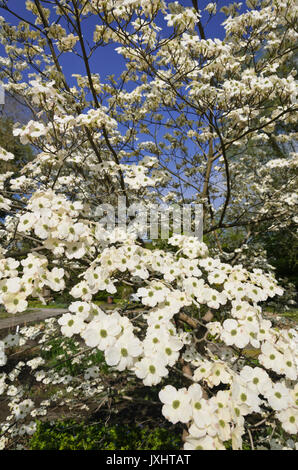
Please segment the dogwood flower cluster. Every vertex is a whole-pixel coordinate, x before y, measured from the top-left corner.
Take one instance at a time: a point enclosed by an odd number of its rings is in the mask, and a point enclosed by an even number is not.
[[[0,160],[2,160],[6,161],[14,159],[14,155],[10,152],[6,151],[4,148],[0,147]]]
[[[162,413],[172,423],[180,422],[189,424],[188,433],[184,447],[185,450],[225,450],[224,443],[231,440],[233,449],[242,449],[242,441],[241,437],[245,432],[244,425],[245,421],[244,417],[254,412],[260,413],[260,405],[264,406],[264,402],[274,410],[284,429],[291,434],[296,434],[298,427],[297,421],[298,417],[298,412],[296,396],[297,387],[289,390],[283,382],[273,383],[266,371],[258,367],[245,366],[237,376],[232,370],[228,381],[223,380],[222,383],[229,383],[229,389],[219,391],[210,398],[205,395],[204,388],[196,382],[188,388],[177,389],[171,385],[166,385],[159,393],[159,397],[163,404]],[[204,369],[206,376],[210,376],[210,368],[208,373],[206,369],[206,364],[201,363],[200,369]],[[217,384],[208,382],[209,388],[219,384],[220,379]],[[260,396],[266,399],[261,400]]]
[[[64,276],[64,269],[55,267],[51,270],[47,270],[48,261],[45,256],[29,253],[27,257],[20,262],[10,258],[0,260],[1,264],[0,287],[0,300],[4,305],[7,311],[13,314],[24,311],[27,307],[28,303],[26,299],[30,296],[39,297],[43,302],[42,289],[46,286],[55,291],[59,291],[65,287]],[[22,269],[22,275],[20,275],[19,269]]]
[[[70,304],[69,311],[58,320],[63,336],[70,337],[79,334],[89,348],[96,348],[104,353],[106,363],[115,370],[132,372],[147,386],[156,386],[169,376],[170,368],[176,365],[180,357],[181,350],[191,342],[191,335],[176,329],[175,318],[185,308],[192,305],[206,305],[214,311],[224,307],[226,312],[222,322],[210,322],[206,324],[207,329],[220,343],[242,350],[249,345],[260,349],[259,362],[266,370],[273,370],[285,379],[273,383],[266,371],[260,368],[245,367],[238,373],[226,363],[217,361],[212,354],[201,362],[197,356],[193,361],[196,365],[193,375],[194,384],[190,390],[183,389],[177,392],[170,384],[166,390],[170,393],[161,392],[160,397],[165,404],[163,415],[172,422],[191,423],[186,448],[223,448],[223,443],[232,439],[234,448],[239,448],[244,428],[242,417],[254,413],[260,413],[262,403],[259,393],[267,400],[267,406],[279,413],[283,425],[287,418],[281,413],[289,407],[294,410],[287,422],[297,418],[292,389],[284,381],[297,379],[297,334],[295,330],[278,332],[272,328],[270,322],[263,319],[257,303],[282,292],[272,277],[257,270],[251,273],[240,266],[230,266],[208,256],[206,245],[191,237],[175,235],[167,241],[177,248],[176,252],[151,251],[140,246],[130,239],[121,242],[118,248],[112,241],[85,272],[82,279],[70,292],[77,300]],[[117,276],[126,274],[131,278],[145,283],[146,287],[137,287],[136,294],[144,306],[145,334],[139,338],[138,329],[129,318],[117,311],[106,313],[90,300],[100,289],[112,293],[116,292]],[[8,309],[13,312],[8,296],[20,293],[22,284],[26,278],[32,283],[35,277],[40,287],[39,279],[53,290],[64,290],[63,269],[58,267],[49,272],[44,258],[30,256],[23,261],[24,277],[16,276],[18,264],[11,261],[4,267],[6,278],[2,286],[8,289],[2,297]],[[201,388],[205,383],[211,390],[222,383],[229,388],[210,399],[210,403],[204,398],[200,412]],[[224,411],[215,411],[219,399]],[[39,363],[29,365],[34,370]],[[224,277],[216,277],[217,273],[224,274]],[[149,279],[156,276],[159,280]]]
[[[250,272],[239,265],[231,266],[209,256],[207,246],[193,237],[176,234],[167,241],[174,247],[174,251],[150,250],[143,247],[127,234],[127,239],[106,241],[107,245],[81,276],[82,280],[73,286],[70,293],[75,299],[69,306],[69,312],[62,315],[58,321],[62,335],[68,338],[80,336],[88,348],[94,348],[104,353],[106,364],[116,371],[133,373],[146,386],[156,386],[170,377],[171,368],[177,367],[183,348],[188,347],[195,340],[195,331],[187,333],[177,326],[177,321],[184,310],[192,306],[199,312],[201,306],[206,306],[214,312],[221,311],[222,320],[206,323],[206,330],[211,336],[210,344],[234,348],[239,352],[249,347],[261,350],[258,359],[260,366],[253,368],[247,365],[239,370],[229,361],[219,361],[211,350],[206,349],[204,359],[194,347],[191,363],[194,384],[190,387],[176,390],[172,385],[166,385],[159,395],[164,406],[162,412],[166,419],[174,423],[181,422],[189,425],[189,435],[186,440],[185,449],[223,449],[225,442],[232,440],[234,449],[241,448],[242,436],[245,432],[244,417],[254,413],[259,414],[270,408],[286,431],[290,433],[294,430],[297,417],[297,404],[294,398],[296,391],[290,383],[297,380],[297,347],[298,335],[296,329],[276,331],[268,320],[263,319],[258,302],[282,293],[273,277],[258,270]],[[38,293],[44,285],[57,292],[64,289],[65,269],[56,267],[48,270],[48,262],[45,256],[30,253],[21,263],[11,258],[1,260],[1,298],[7,310],[12,313],[25,310],[27,305],[26,296]],[[91,301],[98,291],[117,292],[118,278],[131,280],[136,285],[136,295],[143,307],[141,314],[143,320],[142,335],[136,323],[120,311],[106,312]],[[50,206],[47,198],[35,198],[29,203],[38,220],[49,216],[55,208],[55,196]],[[12,403],[12,412],[17,420],[25,418],[32,409],[33,404],[25,402]],[[33,371],[42,366],[43,361],[39,359],[26,363]],[[35,380],[49,381],[43,372],[39,371]],[[224,390],[212,394],[213,388],[223,384]],[[279,376],[278,380],[272,379],[271,370]],[[70,205],[69,212],[76,215],[76,209]],[[8,390],[8,394],[14,395],[17,391]],[[204,387],[210,392],[203,395]],[[54,375],[50,380],[54,383],[56,379]],[[7,360],[2,352],[3,363]],[[63,221],[63,209],[60,214]]]
[[[5,420],[0,423],[1,435],[0,446],[2,450],[13,439],[22,441],[23,437],[32,436],[37,428],[36,420],[46,416],[52,408],[67,406],[69,410],[73,410],[74,415],[78,413],[78,409],[88,410],[88,406],[81,404],[87,400],[93,400],[93,397],[104,396],[104,388],[98,367],[92,366],[92,350],[88,360],[84,349],[76,342],[71,346],[67,344],[67,337],[64,344],[62,337],[58,342],[64,353],[60,359],[65,361],[65,355],[71,356],[73,352],[73,346],[77,348],[77,355],[81,353],[86,362],[86,370],[84,374],[84,381],[80,380],[78,376],[67,374],[64,368],[48,370],[44,354],[48,353],[54,346],[52,342],[59,332],[59,324],[55,318],[46,320],[46,329],[41,325],[34,327],[35,332],[29,331],[29,327],[22,327],[17,335],[10,334],[3,338],[3,342],[9,353],[16,345],[24,345],[28,342],[36,341],[36,347],[40,346],[39,351],[43,357],[37,356],[30,360],[17,362],[14,368],[10,370],[8,362],[6,372],[0,373],[0,386],[1,398],[6,401],[9,412]],[[50,399],[34,401],[34,399],[28,398],[28,391],[26,386],[21,385],[19,377],[25,372],[31,374],[31,380],[41,387],[59,387],[57,393],[51,395]],[[75,357],[72,361],[72,368],[78,364]],[[71,394],[72,400],[66,398]]]
[[[241,350],[250,345],[254,348],[262,347],[259,362],[267,369],[275,371],[286,379],[297,380],[297,334],[296,330],[276,332],[269,321],[263,319],[257,303],[273,295],[282,293],[273,278],[256,270],[250,274],[240,266],[232,267],[206,256],[208,247],[194,239],[176,235],[168,241],[190,257],[177,259],[174,254],[158,252],[149,256],[149,252],[131,243],[118,248],[113,247],[104,249],[97,267],[92,270],[93,276],[86,275],[86,290],[90,293],[100,289],[101,277],[109,287],[109,277],[117,271],[124,272],[128,271],[147,282],[147,286],[138,288],[136,293],[144,306],[149,309],[146,320],[148,326],[142,342],[132,333],[133,327],[128,318],[123,319],[118,312],[107,315],[97,308],[95,316],[87,326],[82,324],[91,308],[80,304],[81,313],[74,317],[67,313],[60,321],[64,334],[72,334],[81,329],[80,333],[88,346],[96,347],[105,352],[106,363],[120,370],[129,369],[148,386],[156,385],[169,376],[169,368],[177,363],[181,349],[189,343],[189,337],[179,334],[173,322],[174,317],[180,310],[194,302],[201,305],[205,303],[212,309],[216,310],[229,302],[231,306],[230,317],[215,325],[213,321],[205,326],[227,346],[234,346]],[[189,448],[223,448],[223,442],[233,439],[235,448],[240,445],[241,436],[244,432],[244,415],[261,412],[259,394],[266,398],[269,406],[277,412],[292,406],[295,420],[297,413],[291,390],[282,382],[274,384],[266,371],[258,367],[254,369],[247,366],[238,375],[226,364],[213,359],[197,364],[193,377],[196,382],[206,383],[210,388],[223,384],[229,387],[230,392],[223,392],[223,412],[215,411],[213,404],[218,397],[210,402],[202,412],[197,411],[192,416],[190,394],[183,390],[174,392],[172,385],[167,388],[171,393],[169,399],[163,391],[159,396],[166,405],[163,414],[173,423],[180,421],[186,423],[197,417],[190,427]],[[212,282],[216,273],[224,273],[226,279],[216,283],[216,289],[206,284],[201,270],[205,270],[208,279],[213,273]],[[148,275],[153,272],[163,275],[164,280],[148,281]],[[219,295],[223,302],[210,304],[210,299]],[[161,261],[163,254],[167,260],[168,270]],[[165,280],[169,271],[172,275],[171,281]],[[205,258],[193,258],[203,253]],[[230,393],[234,399],[230,407]],[[174,283],[181,288],[173,289]],[[197,400],[202,399],[198,391]],[[228,403],[230,411],[225,411]],[[136,270],[137,263],[142,266]],[[271,363],[265,360],[271,357]],[[279,394],[284,398],[279,401]],[[217,289],[220,285],[220,295]]]
[[[11,204],[11,200],[4,196],[6,195],[0,195],[0,209],[7,211],[10,210]],[[0,175],[0,190],[4,190],[4,184],[7,179],[14,173],[12,172],[6,172]]]
[[[90,232],[86,223],[82,222],[77,222],[76,219],[83,208],[82,202],[74,202],[73,204],[63,196],[57,196],[53,191],[37,191],[30,200],[27,207],[30,212],[26,212],[20,216],[18,226],[18,231],[24,233],[29,233],[33,232],[36,236],[44,241],[44,246],[51,250],[52,248],[56,255],[65,253],[67,257],[77,259],[83,256],[88,251]]]

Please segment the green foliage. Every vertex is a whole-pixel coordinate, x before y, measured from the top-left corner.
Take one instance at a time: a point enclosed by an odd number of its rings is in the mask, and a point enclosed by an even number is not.
[[[24,167],[24,165],[33,159],[33,153],[32,149],[30,145],[25,145],[21,144],[18,138],[13,135],[13,121],[8,118],[0,118],[0,146],[9,152],[13,153],[15,157],[14,160],[4,161],[0,161],[0,174],[5,172],[10,171],[14,172],[14,177],[18,176],[18,172]]]
[[[178,450],[182,447],[181,436],[181,430],[174,431],[164,428],[158,428],[152,429],[147,426],[125,426],[117,424],[106,427],[104,423],[88,424],[77,423],[74,421],[58,421],[54,423],[48,423],[38,422],[36,431],[30,440],[30,450]]]
[[[4,188],[6,188],[11,178],[20,176],[20,171],[27,163],[33,159],[33,153],[32,149],[30,145],[22,145],[17,137],[13,136],[13,121],[8,118],[0,117],[0,147],[4,148],[5,150],[14,154],[15,158],[12,160],[5,161],[0,159],[0,175],[8,172],[12,172],[12,176],[6,179],[5,183]],[[0,218],[6,217],[6,212],[0,209]],[[23,249],[24,249],[27,243],[22,243]]]
[[[31,308],[42,308],[42,309],[46,308],[51,309],[51,308],[55,309],[62,308],[67,308],[68,304],[66,303],[61,303],[56,301],[52,301],[45,305],[39,300],[29,300],[28,303],[28,307]]]
[[[221,245],[224,252],[231,253],[241,245],[245,237],[245,233],[242,228],[236,227],[237,228],[233,227],[231,228],[225,229],[221,231],[220,235],[221,239]]]
[[[123,285],[119,285],[117,289],[117,297],[119,297],[124,300],[130,299],[129,298],[130,296],[134,291],[133,287],[127,285],[121,284]]]
[[[50,293],[53,295],[55,303],[58,304],[63,304],[68,306],[70,303],[74,301],[74,298],[70,295],[69,290],[70,290],[68,285],[67,285],[64,291],[59,293]],[[72,279],[77,279],[77,282],[79,282],[79,278],[76,278],[74,274],[72,272]]]
[[[276,276],[286,278],[291,282],[293,282],[296,286],[296,290],[298,287],[298,276],[297,272],[298,264],[298,241],[296,235],[288,231],[281,230],[276,232],[268,232],[263,235],[263,241],[265,249],[266,249],[269,262],[276,268]]]
[[[107,295],[106,291],[98,291],[93,297],[93,302],[96,301],[106,301],[107,299]]]
[[[96,349],[83,352],[79,363],[73,363],[73,357],[81,352],[78,344],[74,339],[60,336],[53,339],[49,342],[49,349],[41,353],[42,358],[46,360],[50,369],[54,368],[57,370],[63,370],[67,373],[76,376],[82,374],[85,370],[87,368],[91,366],[99,366],[101,372],[104,374],[108,373],[109,367],[105,361],[103,352]]]

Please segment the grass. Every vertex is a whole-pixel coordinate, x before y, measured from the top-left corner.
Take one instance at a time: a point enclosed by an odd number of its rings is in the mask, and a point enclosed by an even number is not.
[[[42,302],[38,300],[28,301],[28,306],[32,308],[47,308],[51,309],[58,308],[67,308],[70,302],[67,303],[52,301],[46,305],[42,304]],[[122,300],[120,299],[114,299],[114,303],[113,304],[109,304],[108,302],[101,300],[96,300],[92,302],[94,303],[100,307],[109,308],[114,308],[120,304],[121,304]]]
[[[289,321],[294,323],[298,323],[298,308],[281,311],[277,310],[271,307],[267,307],[269,308],[264,309],[264,312],[270,313],[273,318],[276,317],[276,318],[279,317],[282,319],[289,320]]]
[[[296,310],[292,310],[284,312],[279,314],[280,315],[284,317],[288,318],[294,321],[298,322],[298,309],[294,309]]]
[[[28,309],[23,312],[18,313],[13,315],[13,317],[18,317],[34,312],[34,309],[66,309],[70,303],[66,303],[53,301],[47,304],[43,304],[40,300],[29,300],[28,303]],[[120,299],[114,299],[114,304],[109,304],[108,302],[100,300],[94,302],[95,304],[104,309],[114,309],[120,306],[123,301]],[[12,314],[7,312],[4,308],[0,306],[0,320],[10,318]]]
[[[283,315],[281,314],[286,313],[292,315],[298,315],[298,308],[289,308],[289,310],[282,309],[269,306],[267,307],[268,306],[262,308],[268,312],[275,313],[278,315]]]
[[[15,314],[8,313],[7,311],[1,308],[0,309],[0,320],[3,319],[19,317],[33,312],[34,310],[31,309],[27,309],[26,311]]]
[[[13,316],[14,317],[18,317],[34,312],[34,309],[39,308],[46,309],[67,308],[67,304],[63,303],[60,303],[52,302],[46,305],[42,304],[42,302],[35,300],[28,302],[28,307],[25,311],[14,314],[7,312],[4,308],[0,306],[0,320],[9,318]]]
[[[33,300],[28,302],[28,306],[32,308],[47,308],[51,309],[56,308],[67,308],[68,304],[64,303],[58,302],[53,301],[45,305],[41,301],[37,300]]]

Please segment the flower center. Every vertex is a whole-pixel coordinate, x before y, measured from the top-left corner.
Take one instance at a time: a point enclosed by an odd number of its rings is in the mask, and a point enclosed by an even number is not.
[[[172,406],[174,409],[178,409],[180,405],[180,401],[179,400],[175,400],[172,402]]]

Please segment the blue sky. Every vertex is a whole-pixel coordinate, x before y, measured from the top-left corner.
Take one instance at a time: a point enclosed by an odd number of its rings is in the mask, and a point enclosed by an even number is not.
[[[118,46],[114,44],[110,44],[99,48],[93,56],[90,62],[91,64],[92,73],[99,73],[102,81],[109,75],[113,74],[117,77],[124,69],[124,61],[120,55],[116,53],[114,49]],[[85,75],[85,71],[81,59],[72,52],[62,54],[60,60],[63,70],[71,85],[75,83],[74,79],[70,78],[72,74],[80,74]],[[203,11],[202,22],[205,26],[205,30],[207,38],[218,38],[222,39],[224,36],[224,29],[221,24],[226,18],[224,14],[218,12],[208,23],[209,14]],[[25,9],[25,0],[8,0],[7,5],[20,16],[32,21],[34,16]],[[96,16],[93,16],[85,20],[83,29],[85,40],[92,42],[96,24],[100,24]],[[7,22],[14,25],[18,24],[19,20],[7,11],[0,9],[0,15],[4,17]],[[224,5],[228,5],[233,2],[226,0],[217,0],[218,10]],[[191,0],[179,0],[179,3],[189,7],[193,6]],[[199,6],[203,9],[209,2],[208,0],[199,0]],[[166,33],[167,28],[161,16],[158,22],[159,26],[163,27]],[[3,56],[5,53],[1,45],[0,52]],[[49,18],[53,20],[55,14]],[[244,5],[240,10],[244,11]]]

